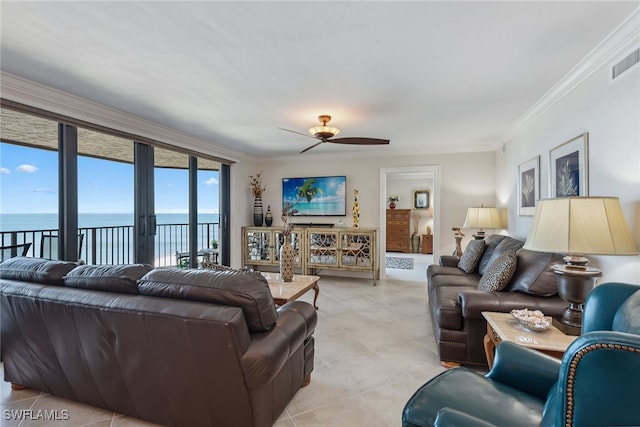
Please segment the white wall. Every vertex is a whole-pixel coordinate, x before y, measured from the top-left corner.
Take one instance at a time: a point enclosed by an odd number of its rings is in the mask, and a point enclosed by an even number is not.
[[[589,196],[618,196],[636,244],[640,248],[640,67],[629,71],[618,80],[609,84],[608,67],[613,60],[600,68],[510,141],[505,147],[504,153],[498,151],[496,155],[497,173],[497,196],[502,205],[508,209],[509,233],[519,238],[526,238],[531,224],[532,216],[517,216],[516,185],[518,165],[537,155],[541,156],[540,182],[541,198],[549,198],[549,150],[585,132],[589,133]],[[590,256],[590,265],[600,268],[604,275],[598,282],[617,281],[640,283],[640,256],[611,257],[599,256]]]
[[[281,178],[288,177],[334,175],[347,175],[347,215],[343,217],[304,217],[304,222],[323,222],[336,223],[341,218],[349,227],[352,223],[351,212],[353,204],[353,189],[359,189],[360,227],[379,228],[381,207],[386,205],[386,196],[380,192],[380,170],[386,168],[416,166],[440,166],[440,219],[438,231],[434,229],[434,234],[441,233],[440,246],[433,251],[440,254],[453,252],[455,244],[451,228],[463,224],[468,206],[495,204],[495,154],[491,152],[476,153],[444,154],[405,156],[357,155],[333,156],[304,154],[288,158],[261,160],[256,165],[256,169],[247,175],[262,171],[267,190],[263,195],[263,203],[270,204],[275,215],[274,225],[280,224],[279,213],[273,206],[281,206]],[[252,200],[247,190],[246,195],[248,204]],[[251,223],[248,215],[245,225]],[[243,181],[248,184],[248,178]]]

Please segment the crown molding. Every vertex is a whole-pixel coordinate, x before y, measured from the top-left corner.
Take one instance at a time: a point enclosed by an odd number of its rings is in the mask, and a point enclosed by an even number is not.
[[[237,163],[245,154],[223,148],[213,142],[195,137],[149,120],[78,97],[5,72],[0,71],[0,96],[9,100],[109,128],[141,136],[170,145],[228,160]]]
[[[615,58],[640,43],[640,8],[638,8],[616,28],[583,59],[518,119],[513,127],[502,139],[505,144],[534,122],[557,103],[570,93],[585,80],[602,67],[609,64]]]

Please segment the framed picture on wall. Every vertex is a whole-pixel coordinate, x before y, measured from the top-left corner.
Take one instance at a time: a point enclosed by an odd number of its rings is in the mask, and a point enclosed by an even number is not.
[[[539,175],[540,163],[540,156],[536,156],[518,166],[518,179],[517,183],[518,199],[518,215],[525,216],[533,216],[534,214],[536,202],[540,197],[540,179]]]
[[[551,198],[577,196],[588,196],[588,133],[584,133],[550,150],[550,161],[549,165],[550,175],[550,189],[549,193]]]
[[[430,206],[430,190],[418,190],[414,191],[413,204],[413,209],[428,209]]]

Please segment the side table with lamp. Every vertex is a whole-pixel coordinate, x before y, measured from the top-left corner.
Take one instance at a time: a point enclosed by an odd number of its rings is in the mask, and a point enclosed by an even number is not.
[[[599,269],[587,266],[588,260],[584,255],[637,255],[638,251],[628,228],[618,197],[565,197],[553,199],[542,199],[537,202],[533,222],[523,249],[538,251],[564,253],[568,255],[564,258],[565,264],[556,264],[551,268],[556,275],[559,296],[569,303],[560,319],[553,319],[553,325],[568,335],[580,335],[582,320],[582,308],[584,301],[595,285],[596,278],[603,275]]]

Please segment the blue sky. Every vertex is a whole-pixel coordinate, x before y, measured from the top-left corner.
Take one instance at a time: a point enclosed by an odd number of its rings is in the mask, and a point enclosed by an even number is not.
[[[0,142],[0,213],[40,213],[57,212],[58,196],[58,169],[56,152],[19,146]],[[78,184],[79,212],[84,213],[133,213],[133,165],[129,164],[86,157],[78,157]],[[186,213],[188,206],[188,174],[186,170],[156,168],[155,175],[156,213]],[[199,171],[198,176],[199,213],[218,213],[219,187],[219,175],[217,171]]]

